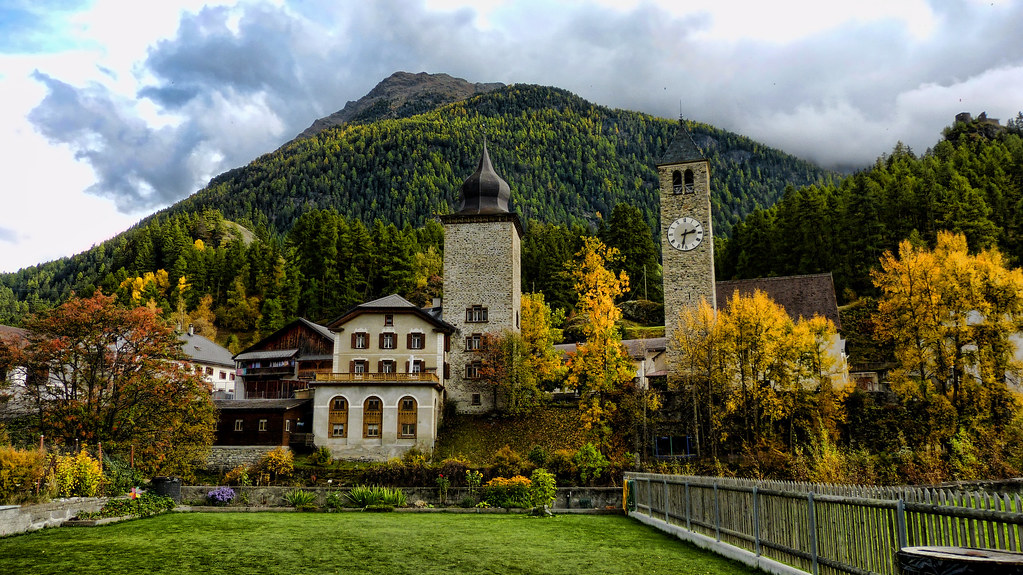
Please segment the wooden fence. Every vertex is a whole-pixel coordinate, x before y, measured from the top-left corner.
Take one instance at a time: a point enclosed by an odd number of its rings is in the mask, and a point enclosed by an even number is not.
[[[630,515],[646,515],[649,521],[668,531],[682,529],[746,551],[756,557],[765,557],[815,575],[840,573],[898,575],[897,551],[901,548],[920,546],[951,546],[1023,551],[1023,507],[1020,495],[908,487],[870,487],[629,473],[624,476],[632,492]]]

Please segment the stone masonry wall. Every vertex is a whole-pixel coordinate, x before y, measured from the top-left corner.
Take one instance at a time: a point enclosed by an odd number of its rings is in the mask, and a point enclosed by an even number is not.
[[[520,282],[520,237],[513,221],[488,221],[485,215],[470,221],[449,221],[445,222],[443,286],[444,291],[443,318],[459,330],[452,335],[449,359],[451,377],[447,386],[447,398],[455,402],[460,413],[486,413],[494,408],[493,388],[465,378],[466,364],[473,360],[475,353],[466,350],[466,338],[472,334],[499,333],[506,330],[519,331],[521,289]],[[488,309],[488,321],[484,323],[466,323],[466,309],[480,304]],[[471,406],[472,394],[480,394],[481,405]]]
[[[100,510],[107,498],[67,498],[40,504],[19,506],[15,505],[7,506],[0,506],[0,537],[51,527],[59,526],[79,513],[85,511],[94,512]]]

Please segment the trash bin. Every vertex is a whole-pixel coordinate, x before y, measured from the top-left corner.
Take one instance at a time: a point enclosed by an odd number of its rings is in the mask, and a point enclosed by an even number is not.
[[[986,549],[958,547],[909,547],[901,549],[898,553],[899,564],[904,575],[1023,575],[1023,553]]]
[[[175,501],[175,503],[180,503],[181,499],[181,478],[177,477],[154,477],[151,481],[152,491],[157,495],[169,497]]]
[[[626,512],[631,512],[636,511],[637,507],[636,500],[636,481],[631,479],[626,481],[625,486],[625,508]]]

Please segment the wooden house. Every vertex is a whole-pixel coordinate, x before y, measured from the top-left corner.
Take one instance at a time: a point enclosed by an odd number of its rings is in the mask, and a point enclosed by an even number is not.
[[[237,377],[236,394],[237,399],[293,399],[295,390],[306,388],[317,372],[330,371],[332,367],[334,344],[334,334],[324,326],[299,318],[234,356]]]

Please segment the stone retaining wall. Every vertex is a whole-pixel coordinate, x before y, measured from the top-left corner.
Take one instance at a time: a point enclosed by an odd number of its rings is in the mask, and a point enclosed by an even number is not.
[[[206,461],[207,469],[223,473],[241,465],[249,466],[258,462],[264,455],[279,446],[213,446],[211,452]]]
[[[621,488],[613,487],[564,487],[558,489],[553,509],[603,509],[607,507],[621,508],[622,498]],[[323,506],[329,489],[325,487],[304,488],[288,487],[232,487],[238,495],[232,504],[241,506],[284,507],[289,505],[285,499],[285,493],[299,488],[317,494],[316,505]],[[449,488],[446,502],[440,501],[437,488],[409,487],[404,489],[409,504],[419,500],[435,506],[456,506],[469,495],[467,488]],[[181,505],[202,505],[208,492],[217,486],[181,486]],[[340,488],[344,493],[348,488]]]
[[[18,506],[0,506],[0,537],[20,533],[59,526],[79,513],[85,511],[95,512],[100,510],[107,498],[68,498],[41,504]]]

